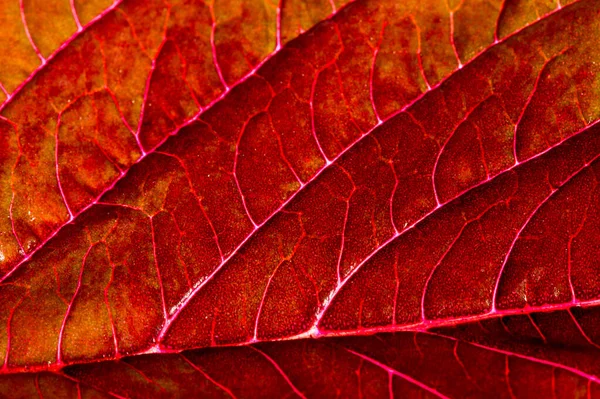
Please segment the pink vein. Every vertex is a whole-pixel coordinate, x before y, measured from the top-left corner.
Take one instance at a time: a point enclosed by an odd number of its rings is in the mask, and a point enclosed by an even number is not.
[[[248,209],[247,202],[240,184],[237,174],[237,170],[239,154],[240,143],[243,137],[249,121],[252,119],[250,118],[244,124],[238,137],[238,140],[236,144],[236,149],[234,157],[233,168],[233,177],[240,195],[241,200],[245,211],[250,221],[254,227],[254,231],[258,230],[259,225],[257,225]]]
[[[160,290],[161,298],[163,313],[163,317],[167,320],[167,314],[165,296],[164,289],[157,257],[156,248],[155,232],[154,221],[154,216],[150,217],[151,228],[152,240],[153,254],[156,271]]]
[[[580,333],[586,340],[589,344],[599,349],[600,349],[600,345],[599,345],[592,340],[589,336],[583,329],[583,328],[577,320],[570,309],[567,310],[567,311],[573,322],[579,331]]]
[[[59,115],[56,128],[55,137],[55,163],[56,175],[57,183],[61,197],[65,205],[67,211],[69,215],[69,220],[67,223],[73,220],[74,216],[67,201],[66,197],[63,190],[60,178],[59,171],[59,158],[58,154],[59,150],[59,140],[58,135],[60,127],[60,120],[61,116]]]
[[[410,19],[415,27],[417,35],[417,57],[419,68],[420,75],[428,90],[432,90],[424,70],[422,57],[421,32],[420,28],[415,19],[411,14]]]
[[[374,114],[375,114],[378,123],[379,125],[382,121],[376,107],[373,91],[373,86],[374,74],[378,52],[379,52],[383,40],[386,23],[384,23],[381,30],[380,37],[374,50],[373,51],[372,63],[371,64],[369,80],[369,95]]]
[[[280,50],[282,46],[281,29],[281,24],[282,12],[281,12],[283,0],[279,0],[276,13],[276,51]]]
[[[329,0],[330,5],[332,9],[332,12],[335,13],[336,13],[337,9],[336,11],[336,6],[334,0]]]
[[[575,288],[574,290],[572,275],[572,244],[574,239],[576,239],[583,229],[588,219],[588,213],[594,202],[592,198],[594,192],[598,186],[598,182],[597,177],[595,180],[594,189],[590,191],[590,196],[586,207],[580,224],[574,234],[570,234],[569,239],[567,246],[567,253],[568,275],[569,284],[571,292],[572,298],[575,299],[576,297]]]
[[[33,40],[28,27],[25,15],[23,0],[19,0],[20,11],[22,23],[27,37],[34,51],[40,60],[43,66],[44,65],[45,65],[47,61],[43,56],[39,50],[39,49]]]
[[[540,81],[545,69],[551,61],[555,59],[562,54],[567,50],[563,50],[556,55],[546,60],[542,66],[537,76],[535,81],[534,86],[527,99],[525,105],[521,111],[517,120],[514,127],[513,144],[513,156],[515,161],[515,165],[519,163],[517,155],[517,136],[518,128],[537,90]]]
[[[331,162],[326,155],[316,134],[315,124],[314,105],[314,98],[315,90],[319,75],[320,71],[316,72],[312,82],[310,98],[309,107],[310,105],[311,125],[312,132],[313,137],[324,160],[326,165],[329,165]]]
[[[477,343],[464,341],[466,344],[490,351],[527,360],[536,363],[541,364],[568,371],[589,380],[600,384],[600,378],[563,364],[550,361],[509,351],[500,349]],[[444,338],[456,341],[457,339],[453,337],[438,333],[426,332],[427,334]]]
[[[498,12],[498,16],[496,19],[494,33],[494,40],[496,43],[499,39],[498,40],[499,32],[499,27],[500,21],[503,16],[503,14],[505,11],[506,5],[506,1],[508,0],[502,0],[499,11]]]
[[[104,300],[109,318],[111,327],[111,331],[113,336],[113,342],[115,350],[115,357],[119,358],[120,356],[117,337],[115,324],[111,307],[108,299],[109,295],[109,290],[114,280],[114,275],[115,265],[111,258],[109,249],[107,245],[104,246],[107,258],[111,267],[110,279],[106,286],[104,290]]]
[[[25,298],[23,295],[16,304],[10,311],[7,319],[6,330],[6,353],[4,358],[4,362],[1,370],[5,372],[8,370],[8,364],[9,356],[11,352],[11,338],[12,340],[11,329],[12,319],[14,315],[15,310],[18,308]]]
[[[230,397],[235,399],[236,398],[234,394],[228,388],[223,385],[219,383],[211,377],[204,371],[185,356],[182,354],[180,354],[180,357],[186,362],[195,370],[197,371],[201,374],[207,379],[220,389],[227,393]]]
[[[141,158],[145,156],[146,152],[140,140],[140,134],[142,127],[146,110],[152,77],[156,68],[156,62],[156,58],[152,59],[149,73],[146,82],[145,86],[144,91],[138,124],[137,129],[134,135],[136,140],[137,145],[141,153]],[[159,54],[165,42],[164,38],[159,46],[157,52]]]
[[[454,36],[454,11],[450,11],[449,15],[450,19],[450,37],[451,45],[453,49],[458,65],[459,70],[460,69],[464,66],[463,65],[461,61],[455,44]]]
[[[426,321],[425,312],[425,303],[428,290],[427,289],[432,278],[436,271],[439,266],[444,260],[452,250],[454,246],[462,236],[465,229],[470,225],[471,221],[467,221],[463,226],[457,234],[456,236],[431,270],[426,281],[424,286],[423,291],[421,298],[421,315],[422,321]],[[405,230],[401,233],[397,233],[397,236],[403,235],[407,230]],[[370,258],[375,254],[373,254],[368,257]],[[361,266],[359,265],[357,269]]]
[[[368,362],[381,368],[389,373],[400,377],[405,380],[434,395],[440,398],[449,399],[448,397],[439,392],[433,388],[428,386],[421,382],[382,363],[372,358],[360,353],[350,349],[343,348],[348,352]]]
[[[282,260],[276,267],[269,277],[259,304],[255,321],[254,332],[253,338],[252,338],[251,342],[258,342],[258,327],[265,299],[273,279],[281,265],[286,261]]]
[[[273,366],[284,379],[286,382],[298,396],[304,399],[306,399],[305,395],[300,391],[298,389],[291,381],[289,377],[287,375],[281,368],[272,358],[262,351],[257,348],[253,346],[250,346],[250,348],[257,352],[261,355],[273,365]]]
[[[213,63],[216,70],[221,83],[224,87],[227,93],[230,89],[230,88],[225,80],[221,69],[218,60],[215,42],[215,33],[217,24],[214,12],[214,0],[210,3],[210,10],[212,21],[211,33],[210,38],[211,47]]]
[[[70,314],[75,300],[80,290],[86,261],[89,254],[94,247],[93,245],[90,245],[83,258],[75,292],[74,292],[62,322],[58,338],[57,353],[57,364],[59,365],[63,364],[62,359],[62,343],[64,334],[64,330],[66,325],[67,320]]]
[[[8,92],[2,83],[0,83],[0,89],[4,94],[6,97],[5,101],[8,100],[11,96],[10,92],[9,94]]]
[[[341,271],[340,273],[342,259],[343,257],[345,242],[346,241],[345,236],[346,229],[349,215],[350,205],[352,195],[356,189],[354,187],[353,190],[346,202],[346,208],[342,230],[340,248],[340,252],[337,263],[337,277],[338,285],[341,281]]]
[[[121,396],[113,392],[105,390],[101,387],[92,385],[76,378],[76,377],[60,372],[53,373],[58,376],[66,379],[75,383],[76,383],[77,389],[78,399],[82,399],[81,390],[81,385],[91,388],[96,391],[98,391],[119,399],[130,399],[123,396]]]
[[[17,155],[15,158],[15,162],[11,170],[11,174],[10,181],[12,195],[11,198],[11,202],[9,208],[9,216],[11,220],[11,224],[12,232],[16,240],[22,255],[26,253],[23,246],[21,241],[18,236],[16,232],[13,214],[13,207],[15,195],[14,184],[14,172],[18,165],[21,154],[21,149],[19,144],[18,129],[14,124],[4,117],[0,116],[0,120],[2,120],[13,125],[17,135],[16,139],[18,151]]]
[[[16,240],[18,245],[22,255],[26,253],[18,236],[16,232],[13,214],[13,207],[15,194],[14,196],[14,190],[12,191],[11,202],[9,208],[9,214],[11,221],[12,233]],[[12,180],[11,178],[11,182],[12,184]]]
[[[469,119],[473,112],[477,110],[481,104],[491,97],[491,95],[486,98],[480,103],[468,111],[460,122],[456,126],[451,133],[446,139],[442,145],[436,157],[431,176],[433,191],[437,206],[441,204],[437,190],[436,181],[437,169],[441,158],[445,151],[448,144],[455,135],[458,130],[463,124],[467,123]]]
[[[492,305],[491,310],[492,312],[496,311],[496,299],[501,279],[507,262],[513,250],[516,243],[521,236],[522,233],[539,210],[551,197],[559,189],[553,189],[547,197],[536,206],[530,214],[517,232],[505,256],[497,277],[492,296]]]
[[[70,0],[70,4],[72,15],[77,27],[78,32],[80,32],[82,30],[82,26],[76,9],[75,4],[75,0]]]

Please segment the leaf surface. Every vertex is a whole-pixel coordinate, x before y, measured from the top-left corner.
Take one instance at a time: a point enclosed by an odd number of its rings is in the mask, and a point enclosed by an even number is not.
[[[269,396],[362,396],[403,395],[454,397],[564,397],[593,396],[597,388],[599,264],[600,195],[599,66],[600,2],[585,0],[547,10],[537,2],[389,3],[356,1],[280,48],[283,30],[276,30],[276,53],[245,77],[237,71],[235,53],[215,70],[217,91],[200,93],[192,81],[203,74],[188,73],[179,48],[185,40],[163,35],[140,108],[139,131],[119,136],[101,104],[116,100],[106,87],[80,97],[59,114],[54,132],[88,132],[102,125],[106,147],[115,150],[118,139],[125,137],[140,151],[85,198],[76,179],[62,179],[60,151],[39,166],[58,166],[59,191],[72,220],[41,245],[31,245],[24,260],[9,262],[1,285],[0,354],[5,360],[1,384],[43,391],[41,380],[65,390],[132,397],[192,395]],[[79,169],[75,159],[96,152],[75,134],[63,165]],[[3,111],[29,118],[15,101]],[[187,97],[207,103],[175,110]],[[24,189],[46,190],[39,179]],[[8,219],[17,238],[19,218]],[[92,161],[89,173],[105,173]],[[19,132],[14,121],[6,122],[7,128]],[[171,66],[183,67],[183,75],[172,72]],[[38,149],[45,154],[50,147],[40,142]],[[114,127],[128,119],[121,113]],[[78,118],[93,116],[88,126]]]

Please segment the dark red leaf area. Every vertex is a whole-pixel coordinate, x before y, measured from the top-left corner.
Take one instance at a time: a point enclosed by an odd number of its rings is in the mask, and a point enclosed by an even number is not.
[[[600,35],[599,2],[581,0],[496,43],[497,26],[490,25],[489,41],[468,50],[451,40],[439,45],[438,36],[422,34],[431,21],[423,23],[410,12],[357,2],[287,45],[260,69],[128,171],[118,184],[6,277],[0,287],[3,309],[0,315],[0,352],[6,372],[115,358],[127,355],[291,338],[439,327],[526,312],[563,309],[597,302],[600,216],[597,211],[600,138],[598,130],[599,50],[594,39]],[[404,58],[385,57],[408,31],[415,42]],[[347,350],[343,353],[383,375],[385,389],[389,389],[388,370]],[[111,98],[102,92],[79,103],[84,108]],[[430,9],[423,18],[449,17],[446,9]],[[502,377],[505,381],[507,357],[499,352]],[[485,47],[484,53],[464,65],[460,62]],[[456,341],[426,336],[452,348]],[[526,359],[512,359],[518,367],[527,367]],[[392,88],[402,95],[391,105]],[[377,337],[347,339],[374,343]],[[377,354],[360,350],[361,354],[377,360]],[[577,363],[568,372],[584,371]],[[305,340],[296,345],[322,345]],[[421,353],[410,346],[411,357]]]
[[[22,397],[33,397],[38,391],[45,397],[76,397],[78,391],[81,398],[110,396],[136,398],[159,397],[206,397],[281,398],[285,397],[354,398],[402,397],[407,398],[500,398],[599,397],[597,347],[595,342],[600,314],[597,309],[575,308],[569,310],[492,318],[487,320],[426,332],[389,333],[365,336],[285,341],[256,344],[248,346],[187,351],[176,354],[156,354],[135,356],[119,360],[66,367],[60,374],[40,373],[0,378],[0,393],[22,393]]]

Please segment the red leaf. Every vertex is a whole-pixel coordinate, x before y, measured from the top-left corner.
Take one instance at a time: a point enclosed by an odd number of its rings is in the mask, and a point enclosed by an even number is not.
[[[328,396],[561,397],[595,396],[598,386],[598,263],[600,143],[599,66],[600,2],[581,0],[553,9],[531,1],[439,3],[431,1],[406,3],[355,1],[294,40],[290,39],[340,5],[181,2],[125,2],[102,16],[60,51],[3,109],[2,203],[7,206],[0,239],[4,274],[0,286],[0,357],[5,358],[0,390],[8,397],[114,395],[126,397],[255,396]]]

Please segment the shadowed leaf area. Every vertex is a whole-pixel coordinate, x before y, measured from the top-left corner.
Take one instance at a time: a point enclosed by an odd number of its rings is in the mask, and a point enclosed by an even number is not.
[[[600,398],[600,101],[600,1],[553,2],[545,0],[349,0],[232,0],[0,1],[2,29],[0,38],[2,101],[0,117],[0,397],[13,398],[293,398]]]

